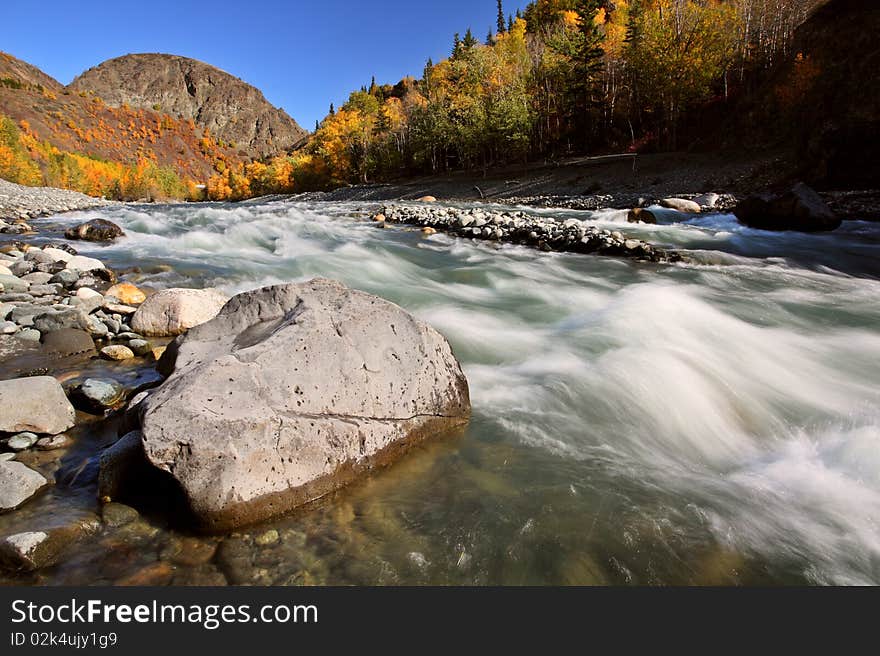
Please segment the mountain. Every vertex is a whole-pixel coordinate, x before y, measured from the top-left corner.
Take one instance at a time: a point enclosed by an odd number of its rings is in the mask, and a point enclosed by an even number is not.
[[[157,110],[175,117],[191,120],[224,142],[231,144],[250,158],[268,157],[294,148],[304,142],[307,132],[282,110],[272,106],[258,89],[227,73],[207,64],[192,59],[166,54],[131,54],[104,62],[78,76],[68,88],[74,92],[87,92],[99,97],[110,106]]]
[[[12,120],[34,144],[45,145],[39,166],[46,173],[51,166],[65,168],[53,160],[65,153],[101,161],[129,164],[141,161],[172,169],[181,178],[204,183],[215,172],[220,161],[233,165],[246,160],[235,148],[205,137],[204,130],[193,121],[178,118],[161,111],[123,106],[114,108],[98,95],[81,90],[77,92],[65,87],[38,69],[5,53],[0,53],[0,114]],[[76,180],[60,180],[46,177],[45,182],[60,186],[76,185]]]
[[[15,88],[21,85],[32,87],[39,87],[53,91],[60,91],[63,85],[31,64],[18,59],[4,52],[0,52],[0,85],[10,88]]]

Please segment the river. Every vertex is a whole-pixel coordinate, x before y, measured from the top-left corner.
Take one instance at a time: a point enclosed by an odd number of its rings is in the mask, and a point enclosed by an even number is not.
[[[126,533],[79,545],[71,558],[44,575],[46,583],[116,582],[122,575],[169,560],[175,550],[217,550],[212,557],[174,560],[175,583],[227,581],[269,584],[880,584],[880,224],[850,221],[830,235],[773,234],[742,228],[730,215],[703,215],[681,223],[668,213],[662,226],[629,225],[623,212],[528,211],[589,222],[682,251],[687,261],[672,265],[644,264],[607,257],[561,254],[422,233],[399,225],[381,231],[365,218],[377,207],[369,204],[274,201],[232,205],[122,206],[42,220],[53,228],[100,216],[119,223],[129,236],[112,246],[77,245],[81,253],[100,258],[116,270],[141,267],[134,280],[146,287],[215,286],[232,293],[274,283],[328,277],[394,301],[434,326],[449,339],[470,383],[474,414],[466,434],[421,446],[398,463],[300,512],[228,538],[187,538],[155,518]],[[89,482],[54,491],[55,500],[88,498]]]

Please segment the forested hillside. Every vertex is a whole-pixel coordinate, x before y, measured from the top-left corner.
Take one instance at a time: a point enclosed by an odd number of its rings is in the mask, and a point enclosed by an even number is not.
[[[517,16],[505,16],[503,2],[498,2],[498,25],[480,42],[470,28],[453,38],[450,57],[437,63],[428,61],[420,79],[407,78],[392,86],[372,83],[354,92],[341,108],[333,108],[319,126],[307,149],[294,158],[279,159],[259,171],[251,187],[263,189],[274,180],[290,180],[289,189],[381,180],[407,175],[489,167],[514,161],[560,158],[571,154],[677,149],[714,126],[713,110],[759,86],[778,61],[791,59],[794,32],[822,0],[538,0]],[[794,102],[804,83],[809,60],[773,92]],[[700,116],[713,116],[711,125],[701,124]]]
[[[492,167],[519,162],[560,160],[571,155],[777,145],[811,153],[822,146],[804,144],[814,136],[795,129],[806,105],[811,105],[811,131],[821,130],[830,112],[850,116],[846,108],[825,100],[842,75],[849,90],[859,85],[844,74],[856,56],[870,64],[872,55],[845,51],[847,42],[863,43],[854,31],[878,13],[867,0],[535,0],[521,13],[508,15],[501,0],[497,0],[497,23],[481,41],[468,26],[451,39],[449,58],[427,62],[419,78],[408,77],[392,85],[372,81],[352,93],[343,107],[331,107],[303,148],[286,153],[287,141],[274,149],[276,156],[255,159],[191,120],[164,111],[158,102],[153,109],[107,106],[99,95],[48,86],[41,73],[20,63],[4,84],[17,92],[0,94],[0,113],[10,116],[0,132],[0,175],[30,184],[36,181],[125,198],[140,194],[146,177],[153,196],[198,197],[197,182],[205,183],[209,199],[239,199],[269,193],[296,192],[460,170],[484,171]],[[844,133],[849,142],[858,143],[865,132]],[[807,25],[803,24],[823,5],[827,6]],[[265,142],[260,152],[274,152]],[[877,124],[868,117],[869,133]]]

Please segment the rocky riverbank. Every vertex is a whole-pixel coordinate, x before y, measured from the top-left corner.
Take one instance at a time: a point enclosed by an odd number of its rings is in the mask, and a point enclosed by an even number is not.
[[[16,184],[0,179],[0,220],[6,225],[0,224],[0,232],[24,233],[30,231],[30,227],[24,224],[28,219],[71,211],[80,210],[109,205],[114,203],[104,199],[92,197],[78,192],[48,187],[30,187]]]
[[[486,209],[460,209],[423,203],[418,205],[398,205],[386,206],[372,218],[381,227],[387,222],[420,226],[428,234],[439,231],[451,233],[461,237],[531,246],[542,250],[618,256],[653,262],[674,262],[682,260],[678,253],[660,248],[642,240],[628,238],[620,232],[598,228],[576,218],[563,221],[530,215],[520,211],[503,212]]]

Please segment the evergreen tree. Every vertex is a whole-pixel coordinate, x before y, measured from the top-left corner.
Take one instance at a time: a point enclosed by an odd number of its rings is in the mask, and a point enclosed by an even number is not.
[[[455,57],[460,54],[461,46],[462,45],[460,35],[457,31],[454,35],[453,44],[452,57]]]
[[[643,9],[641,0],[631,0],[629,7],[627,21],[625,41],[630,49],[635,47],[641,35],[641,20],[643,13]]]
[[[514,26],[514,20],[512,15],[509,15],[508,17],[507,24],[508,28],[507,26],[508,31],[512,31]]]
[[[505,21],[502,0],[497,0],[497,33],[500,34],[505,31]]]
[[[369,92],[371,95],[375,95],[377,88],[375,76],[372,76],[371,81],[370,87],[369,88]]]
[[[602,46],[604,34],[595,23],[596,16],[604,3],[600,0],[578,0],[575,10],[577,15],[578,36],[576,45],[573,72],[575,77],[571,86],[575,96],[575,108],[579,121],[584,122],[586,127],[582,131],[587,147],[593,124],[593,111],[597,104],[596,96],[600,86],[604,62],[604,53]]]
[[[468,28],[465,36],[461,43],[464,48],[468,50],[478,45],[478,40],[474,37],[470,28]]]
[[[333,103],[331,101],[329,109],[329,114],[330,116],[334,116],[335,114],[335,108]]]

